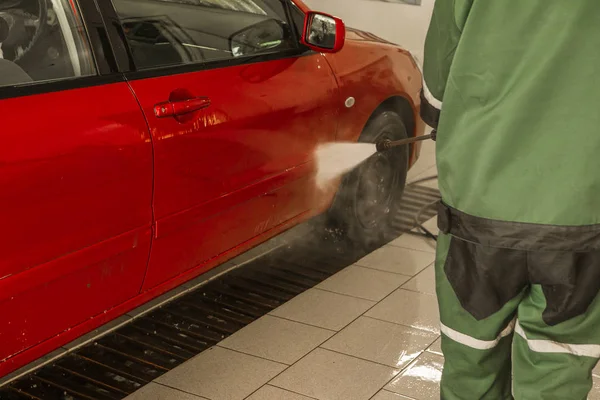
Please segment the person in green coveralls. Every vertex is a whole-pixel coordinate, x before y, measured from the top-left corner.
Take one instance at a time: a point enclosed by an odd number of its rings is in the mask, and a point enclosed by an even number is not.
[[[600,0],[437,0],[425,44],[421,117],[437,131],[437,162],[442,199],[438,221],[440,232],[436,262],[436,280],[445,363],[441,384],[442,400],[513,399],[536,400],[540,399],[585,400],[592,387],[592,371],[600,356],[600,108]]]

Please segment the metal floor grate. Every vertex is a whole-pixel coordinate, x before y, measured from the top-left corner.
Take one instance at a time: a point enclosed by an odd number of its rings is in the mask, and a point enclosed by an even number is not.
[[[63,400],[96,399],[105,400],[122,399],[156,378],[210,347],[299,294],[311,288],[366,255],[370,250],[351,250],[338,239],[316,235],[298,240],[227,274],[147,314],[85,346],[0,389],[0,400],[59,399]],[[394,222],[395,235],[407,232],[416,227],[415,216],[421,211],[421,223],[436,215],[435,201],[439,199],[439,191],[422,186],[412,185],[407,187],[403,199],[403,210]]]

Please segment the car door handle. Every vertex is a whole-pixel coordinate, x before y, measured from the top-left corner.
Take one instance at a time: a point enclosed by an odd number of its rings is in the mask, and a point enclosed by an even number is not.
[[[170,101],[158,104],[154,106],[154,113],[157,118],[162,118],[185,115],[209,107],[211,103],[209,98],[203,97],[189,99],[178,101]]]

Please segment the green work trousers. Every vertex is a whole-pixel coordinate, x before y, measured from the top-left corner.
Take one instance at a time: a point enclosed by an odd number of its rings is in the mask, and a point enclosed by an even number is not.
[[[443,231],[439,234],[436,261],[436,285],[441,320],[442,346],[445,362],[441,383],[441,400],[500,400],[507,399],[528,400],[586,400],[592,386],[592,372],[600,356],[600,301],[597,295],[600,265],[599,251],[579,252],[548,250],[542,251],[491,247],[488,239],[484,245],[469,237],[464,239]]]

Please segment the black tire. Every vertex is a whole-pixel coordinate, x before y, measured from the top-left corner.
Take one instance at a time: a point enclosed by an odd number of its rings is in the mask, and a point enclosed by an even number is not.
[[[392,223],[399,211],[401,198],[405,188],[408,169],[409,153],[409,146],[405,145],[376,154],[364,162],[345,176],[329,212],[329,222],[335,227],[335,231],[343,233],[353,246],[358,246],[362,249],[371,249],[379,246],[390,240],[393,234]],[[385,111],[371,118],[360,137],[358,142],[369,143],[376,143],[383,139],[398,140],[408,138],[406,126],[402,119],[397,113],[390,111]]]

